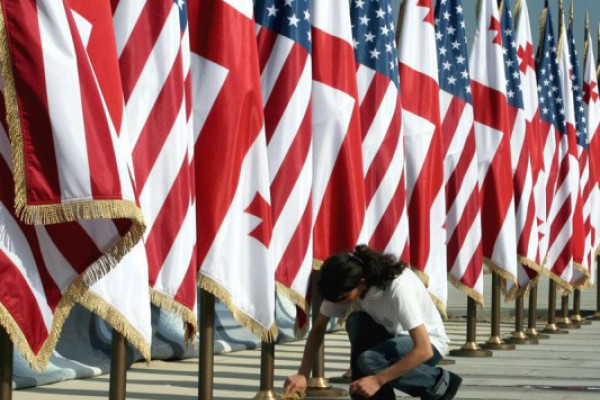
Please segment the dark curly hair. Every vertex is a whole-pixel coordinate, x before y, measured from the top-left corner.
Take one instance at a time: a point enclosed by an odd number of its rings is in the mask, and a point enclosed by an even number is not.
[[[343,300],[349,292],[357,287],[361,279],[365,279],[367,287],[373,286],[384,290],[389,283],[402,273],[406,266],[404,262],[398,260],[395,256],[378,252],[363,244],[357,246],[353,252],[342,252],[334,254],[325,260],[321,268],[321,274],[318,286],[320,293],[324,299],[335,302]]]

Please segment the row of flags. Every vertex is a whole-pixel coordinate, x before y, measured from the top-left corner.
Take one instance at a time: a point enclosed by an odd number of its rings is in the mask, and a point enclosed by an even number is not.
[[[78,302],[105,319],[150,359],[150,302],[182,316],[189,340],[196,334],[196,289],[198,285],[224,301],[236,320],[266,342],[276,339],[275,291],[296,303],[300,328],[305,324],[310,273],[328,255],[365,243],[407,261],[424,281],[441,313],[445,313],[448,281],[483,305],[483,264],[502,276],[506,296],[524,293],[544,273],[566,289],[593,283],[591,261],[600,241],[600,171],[593,154],[600,154],[600,107],[591,41],[588,36],[582,83],[571,29],[554,35],[549,9],[544,12],[544,34],[535,59],[526,0],[519,1],[513,17],[512,1],[480,0],[474,45],[468,54],[462,0],[404,0],[398,19],[388,0],[174,0],[1,0],[0,61],[2,65],[0,155],[0,322],[32,367],[42,370],[49,358],[72,306]]]

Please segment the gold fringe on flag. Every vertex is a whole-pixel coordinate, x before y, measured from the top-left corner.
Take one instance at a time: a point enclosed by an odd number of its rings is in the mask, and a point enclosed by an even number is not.
[[[464,284],[458,279],[450,274],[448,274],[448,280],[460,291],[469,297],[473,299],[478,307],[484,307],[484,296],[480,293],[476,292],[475,290],[468,286]]]
[[[484,257],[484,264],[494,273],[498,274],[501,279],[501,283],[502,291],[504,295],[506,301],[514,299],[517,292],[519,288],[518,285],[518,280],[516,276],[508,272],[496,264],[491,260]],[[510,290],[508,290],[508,281],[513,282],[513,288]]]
[[[296,291],[286,286],[279,282],[276,282],[276,289],[277,293],[278,293],[291,301],[305,313],[307,313],[308,307],[308,303],[305,297]]]
[[[227,306],[232,314],[233,318],[241,325],[260,338],[261,342],[271,343],[275,341],[277,337],[278,331],[277,327],[275,323],[270,327],[266,328],[253,318],[236,306],[230,293],[213,279],[201,273],[200,273],[197,280],[200,287],[215,296]]]
[[[108,323],[111,327],[124,336],[128,343],[136,348],[148,363],[151,359],[151,348],[150,344],[127,320],[117,309],[106,302],[92,291],[89,290],[84,293],[82,297],[78,302],[90,311],[96,314]]]
[[[187,328],[185,331],[185,343],[191,343],[193,348],[196,349],[196,336],[198,331],[197,318],[194,312],[171,297],[163,293],[158,291],[153,288],[149,288],[150,292],[150,297],[152,304],[169,312],[182,317],[183,321],[191,327],[191,332]]]

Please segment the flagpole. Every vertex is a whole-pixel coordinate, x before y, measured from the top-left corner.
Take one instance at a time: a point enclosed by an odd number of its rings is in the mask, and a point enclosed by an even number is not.
[[[526,331],[527,336],[531,338],[542,340],[549,339],[550,336],[545,334],[540,333],[537,329],[537,282],[536,285],[531,288],[529,294],[528,320],[528,327]]]
[[[571,315],[571,319],[574,324],[581,325],[589,325],[592,323],[581,316],[581,291],[578,287],[574,292],[573,305],[573,315]]]
[[[199,363],[198,380],[198,400],[213,400],[214,357],[214,327],[215,305],[215,296],[202,288],[200,291],[200,316],[199,314],[200,330]]]
[[[0,325],[0,400],[11,400],[12,398],[13,352],[13,344],[3,326]]]
[[[493,350],[513,350],[516,348],[514,344],[505,343],[500,336],[500,310],[501,306],[500,301],[500,293],[501,289],[500,276],[494,271],[492,271],[492,310],[491,333],[489,339],[480,346],[484,349]]]
[[[126,400],[126,390],[127,368],[126,364],[127,342],[124,336],[113,328],[112,333],[111,358],[109,393],[109,400]]]
[[[561,297],[561,317],[557,319],[557,327],[564,329],[580,329],[581,326],[573,323],[569,317],[569,296],[570,295],[566,294]]]
[[[275,343],[261,342],[261,358],[260,381],[260,391],[255,395],[254,399],[261,400],[274,400],[278,398],[274,390],[274,370],[275,348]]]
[[[537,344],[540,342],[535,338],[533,338],[526,335],[523,329],[524,327],[524,294],[520,294],[515,301],[515,330],[510,337],[505,340],[506,343],[515,344]]]
[[[324,339],[314,359],[312,370],[312,376],[308,381],[308,387],[306,393],[306,398],[339,397],[344,397],[348,396],[348,391],[341,389],[333,388],[328,379],[324,377]],[[319,313],[322,301],[321,294],[317,288],[320,275],[320,270],[313,269],[312,274],[312,302],[311,309],[313,324]]]
[[[477,309],[475,300],[469,296],[467,296],[467,322],[466,343],[459,349],[452,350],[448,353],[452,356],[461,357],[491,357],[493,353],[491,351],[482,349],[476,342],[476,315]]]
[[[563,330],[559,329],[556,324],[556,284],[553,279],[549,279],[548,307],[547,325],[543,330],[544,333],[551,334],[567,334],[570,332]]]

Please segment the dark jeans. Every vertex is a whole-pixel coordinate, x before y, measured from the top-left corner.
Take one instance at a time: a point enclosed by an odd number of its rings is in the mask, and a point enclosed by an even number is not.
[[[373,375],[395,363],[406,355],[413,347],[412,337],[405,335],[391,336],[383,326],[378,324],[364,311],[351,313],[346,322],[346,329],[349,336],[351,347],[351,364],[353,381],[362,377]],[[449,376],[448,372],[435,366],[442,358],[439,352],[432,345],[434,356],[423,364],[394,381],[382,387],[370,400],[395,400],[394,387],[414,397],[420,397],[425,400],[435,400],[445,393],[448,384]],[[354,395],[353,399],[363,399],[363,397]]]

